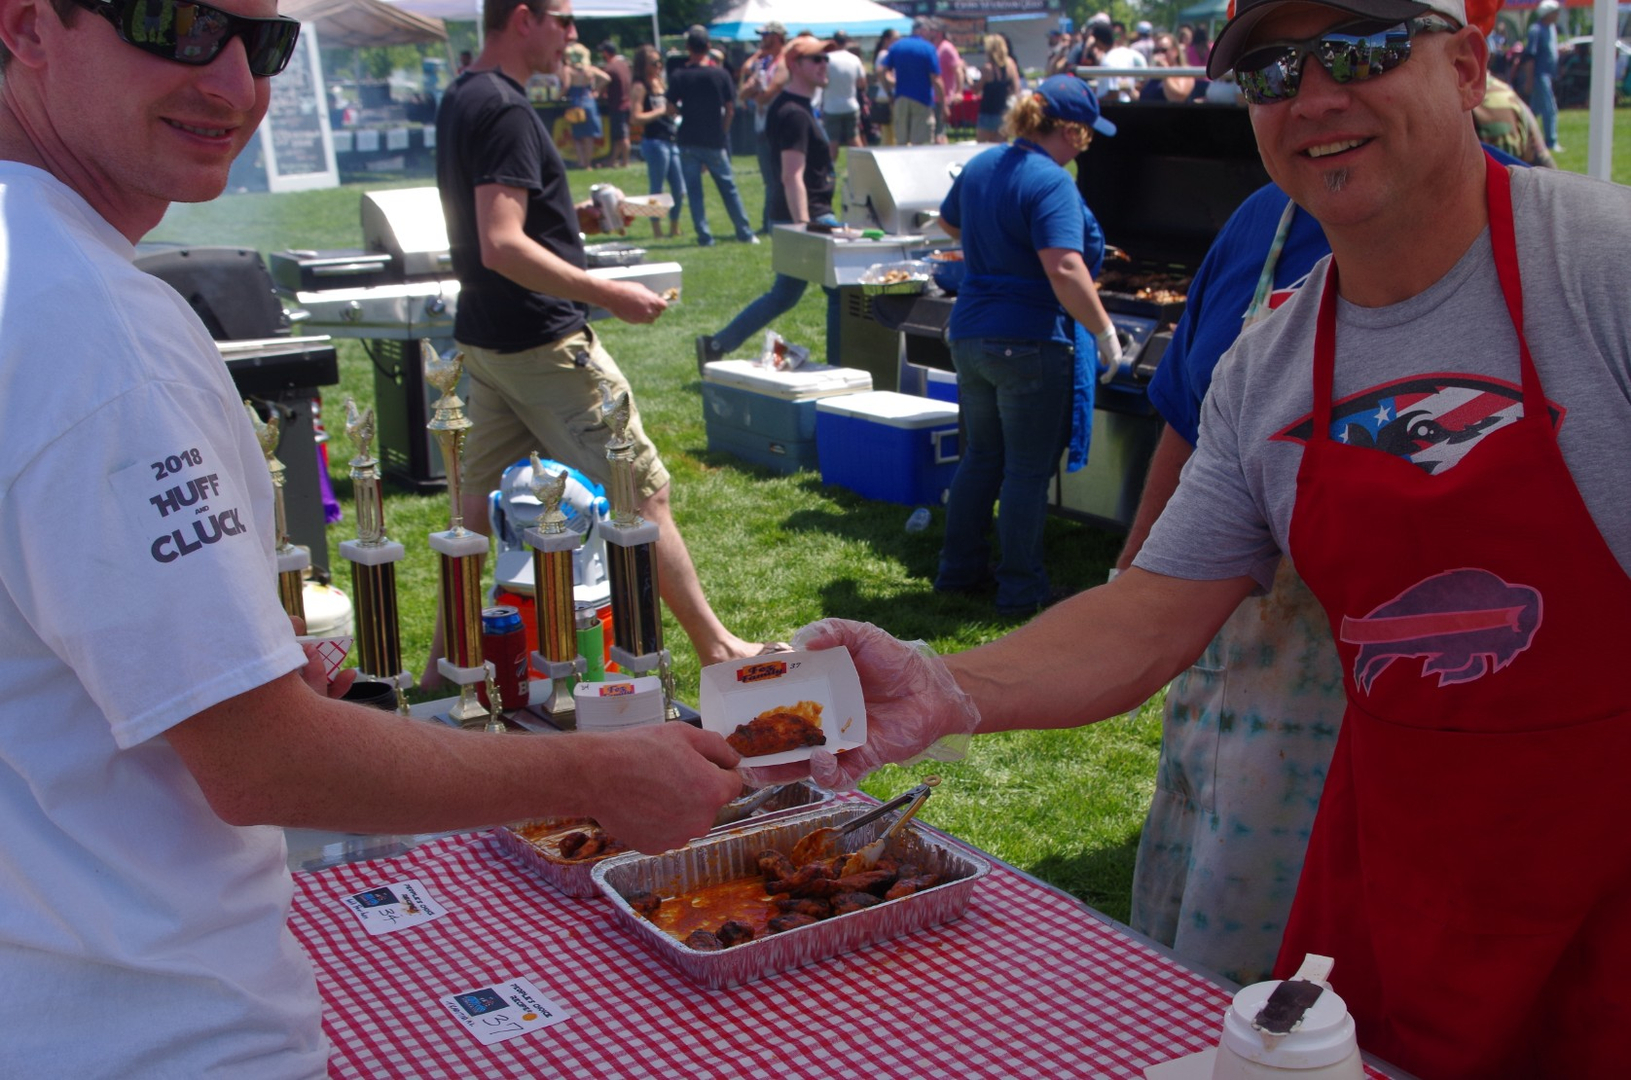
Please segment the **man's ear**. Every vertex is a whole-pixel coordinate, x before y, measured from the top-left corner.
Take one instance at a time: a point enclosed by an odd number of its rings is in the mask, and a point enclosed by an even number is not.
[[[1482,103],[1486,89],[1488,46],[1485,36],[1474,27],[1467,27],[1455,33],[1450,40],[1448,50],[1461,99],[1463,111],[1470,111]]]
[[[22,63],[26,67],[37,68],[44,63],[44,48],[39,23],[40,19],[50,19],[53,28],[61,28],[62,22],[54,10],[45,12],[50,0],[0,0],[0,39],[12,55],[9,64]]]
[[[530,32],[543,17],[534,15],[528,6],[526,0],[522,0],[512,10],[506,22],[506,28],[509,32],[524,36]]]

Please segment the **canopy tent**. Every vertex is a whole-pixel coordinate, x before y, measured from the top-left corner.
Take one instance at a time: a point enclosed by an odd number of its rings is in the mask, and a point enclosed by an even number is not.
[[[378,0],[284,0],[279,9],[281,13],[315,27],[322,45],[328,48],[362,48],[447,41],[448,34],[442,21]]]
[[[657,0],[573,0],[573,15],[578,18],[613,18],[651,16],[653,41],[660,40],[657,19]],[[450,21],[474,21],[480,26],[482,0],[386,0],[390,5],[406,11]]]
[[[716,17],[709,25],[710,35],[717,40],[755,41],[763,24],[772,20],[781,21],[792,34],[807,29],[824,39],[840,29],[854,38],[876,37],[889,28],[908,35],[911,31],[912,20],[893,9],[869,0],[823,0],[813,3],[809,0],[746,0]]]
[[[1228,17],[1229,0],[1202,0],[1182,9],[1177,14],[1178,18],[1188,22],[1221,21]]]

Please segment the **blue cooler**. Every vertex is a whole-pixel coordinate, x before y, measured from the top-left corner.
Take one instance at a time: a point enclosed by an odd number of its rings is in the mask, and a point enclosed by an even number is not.
[[[958,406],[918,396],[883,391],[859,393],[816,402],[819,459],[823,483],[845,487],[867,498],[907,505],[939,505],[953,480],[958,454]]]
[[[795,371],[780,371],[761,367],[749,360],[724,360],[708,363],[703,370],[702,394],[708,448],[784,473],[817,468],[817,400],[869,391],[872,384],[869,372],[810,363]]]

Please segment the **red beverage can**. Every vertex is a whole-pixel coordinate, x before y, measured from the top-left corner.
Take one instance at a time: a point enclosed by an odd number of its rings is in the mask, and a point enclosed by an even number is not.
[[[506,605],[487,608],[481,612],[483,656],[494,665],[501,710],[512,711],[524,707],[529,699],[527,672],[527,644],[524,626],[518,608]],[[488,704],[485,687],[479,687],[479,695],[484,705]]]

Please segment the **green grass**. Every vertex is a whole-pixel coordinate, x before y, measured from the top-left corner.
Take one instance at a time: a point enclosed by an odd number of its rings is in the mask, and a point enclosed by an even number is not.
[[[827,615],[866,620],[949,653],[989,641],[1014,626],[980,602],[937,595],[930,588],[939,549],[941,516],[925,533],[907,534],[903,527],[910,508],[869,501],[822,484],[814,472],[782,477],[707,450],[692,338],[718,328],[770,282],[771,247],[721,242],[709,250],[693,245],[688,212],[680,239],[655,241],[638,230],[630,232],[657,260],[672,257],[684,263],[684,299],[651,327],[596,323],[635,388],[646,425],[674,477],[674,506],[708,595],[727,625],[747,638],[785,638],[800,625]],[[1126,919],[1134,852],[1153,784],[1160,729],[1158,707],[1148,704],[1138,714],[1071,731],[1010,733],[980,739],[964,763],[883,770],[865,785],[874,794],[891,796],[932,770],[947,778],[922,817],[1083,898],[1114,918]],[[428,183],[420,179],[283,195],[237,194],[200,206],[175,207],[151,239],[248,246],[261,250],[359,247],[358,197],[361,190]],[[446,525],[446,498],[391,491],[387,498],[387,526],[410,553],[399,569],[406,662],[415,670],[428,650],[437,574],[423,536]],[[329,532],[338,585],[350,586],[336,544],[352,536],[342,406],[346,394],[370,404],[374,390],[369,362],[358,342],[340,340],[342,386],[326,389],[332,476],[349,517]],[[1051,572],[1060,583],[1084,588],[1101,582],[1121,543],[1117,535],[1051,518],[1045,534]],[[774,327],[795,343],[823,345],[823,294],[812,288],[802,303]],[[675,655],[680,696],[695,701],[699,669],[679,628],[665,616],[665,640]],[[1585,169],[1585,113],[1565,112],[1562,120],[1563,166]],[[583,198],[591,181],[613,182],[628,192],[645,192],[644,168],[573,175],[573,190]],[[1631,183],[1631,109],[1616,115],[1617,181]],[[752,158],[736,158],[736,176],[752,218],[762,204],[762,187]],[[703,181],[715,237],[729,236],[728,221],[710,181]]]

